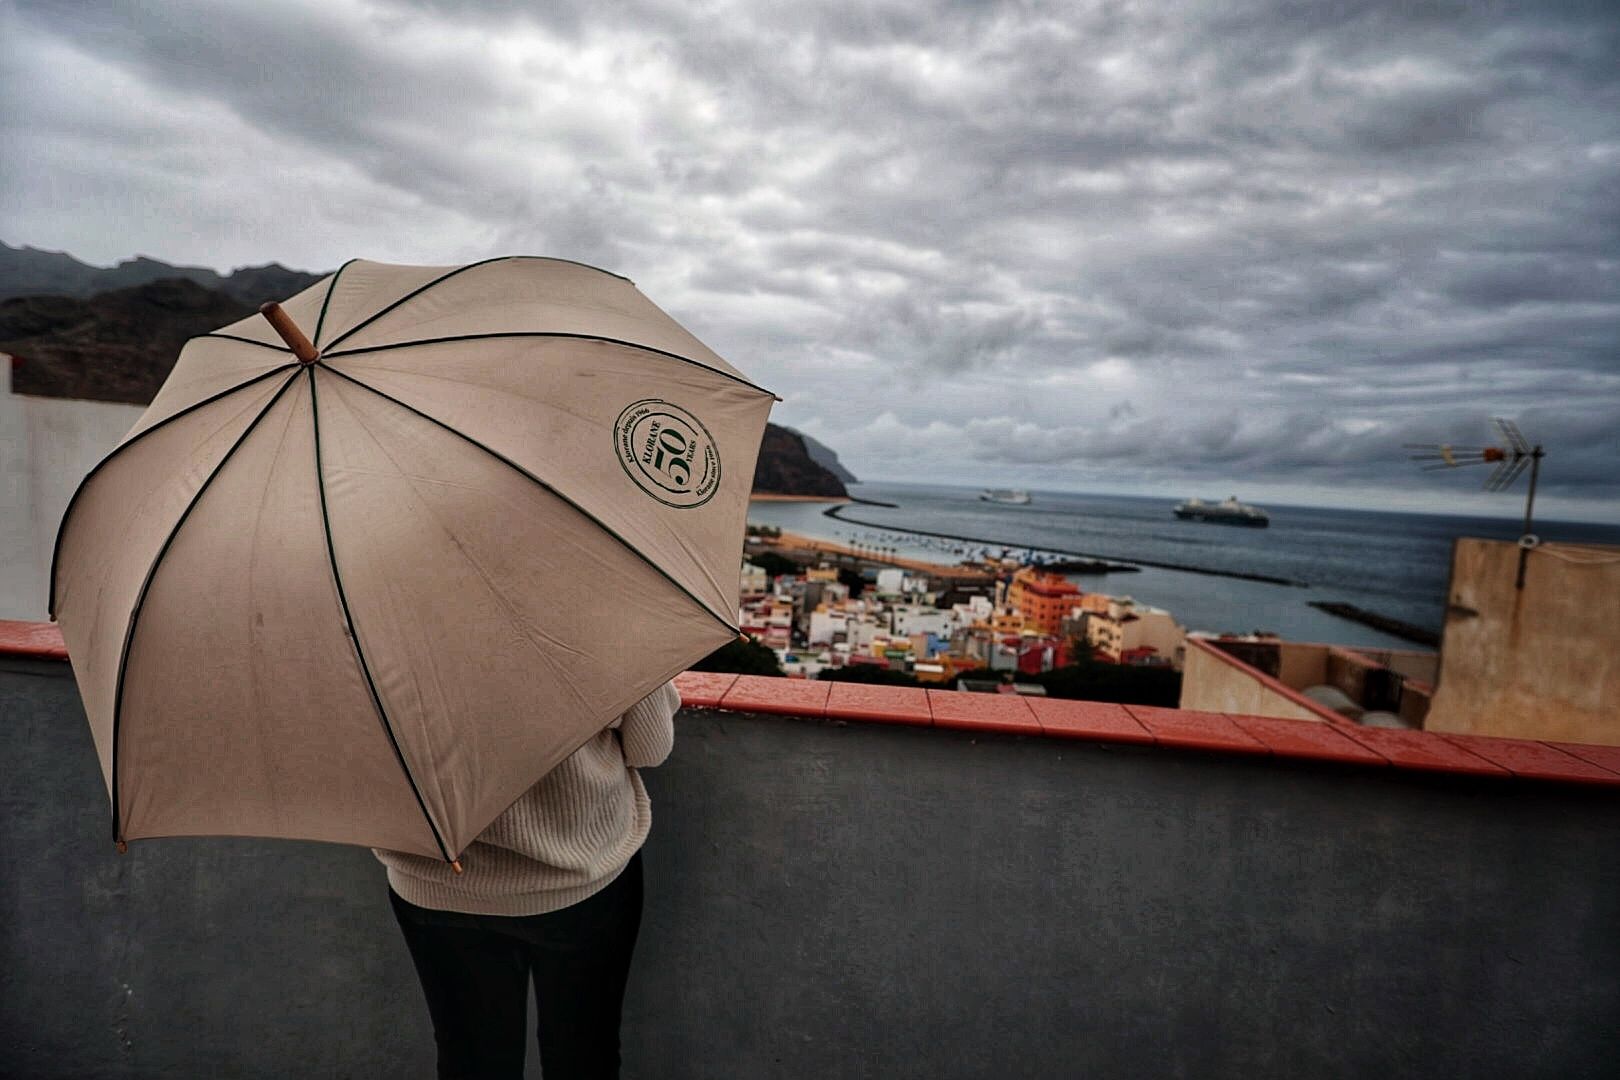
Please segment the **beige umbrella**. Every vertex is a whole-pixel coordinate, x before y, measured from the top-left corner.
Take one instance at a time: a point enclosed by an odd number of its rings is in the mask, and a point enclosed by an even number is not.
[[[115,841],[169,835],[243,835],[303,838],[391,848],[454,861],[467,843],[539,778],[643,695],[735,635],[746,503],[772,394],[755,386],[617,275],[563,260],[509,257],[452,269],[354,261],[284,304],[190,342],[146,413],[75,493],[58,535],[50,607],[64,634],[111,798]]]

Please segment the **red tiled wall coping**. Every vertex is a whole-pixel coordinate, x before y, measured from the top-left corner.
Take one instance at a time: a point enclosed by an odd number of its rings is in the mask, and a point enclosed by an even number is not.
[[[1167,748],[1301,760],[1331,761],[1360,766],[1620,786],[1620,748],[1358,727],[1354,725],[1093,702],[740,675],[688,672],[675,677],[685,706],[809,718],[938,727],[1107,742],[1147,744]]]
[[[0,655],[22,656],[43,659],[66,660],[68,655],[60,629],[53,623],[46,623],[0,620]]]
[[[674,679],[686,707],[838,720],[986,731],[1292,759],[1324,760],[1367,767],[1473,774],[1502,778],[1620,786],[1620,747],[1367,728],[1352,725],[1078,701],[686,671]],[[52,624],[0,620],[0,654],[58,660],[68,657],[59,629]]]

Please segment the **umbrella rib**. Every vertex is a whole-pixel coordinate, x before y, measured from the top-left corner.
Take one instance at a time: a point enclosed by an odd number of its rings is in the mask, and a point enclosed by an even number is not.
[[[351,259],[346,262],[334,273],[323,300],[312,342],[318,349],[320,337],[331,298],[341,274],[358,259]]]
[[[530,338],[543,338],[600,342],[634,349],[688,364],[736,382],[769,396],[780,403],[781,399],[771,392],[739,376],[676,353],[631,341],[599,335],[561,332],[527,331],[513,331],[447,336],[352,349],[323,355],[326,360],[421,346],[467,341]]]
[[[348,602],[336,556],[326,494],[321,446],[318,400],[313,365],[308,367],[314,435],[316,475],[327,553],[340,604],[360,668],[387,737],[426,822],[446,862],[454,861],[425,803],[418,785],[401,749],[365,656]]]
[[[79,484],[64,513],[54,544],[47,612],[54,621],[56,612],[56,579],[62,541],[68,523],[82,493],[92,479],[107,465],[129,448],[155,431],[203,407],[242,390],[274,375],[298,367],[296,363],[277,367],[194,403],[159,421],[115,448],[90,471]]]
[[[504,256],[484,260],[455,268],[428,282],[379,310],[338,336],[329,343],[328,348],[334,348],[344,340],[420,294],[454,276],[483,265],[512,258],[511,256]]]
[[[458,267],[423,285],[373,314],[329,343],[328,348],[334,347],[342,341],[416,296],[455,275],[493,262],[529,259],[570,264],[612,276],[629,284],[634,284],[629,278],[595,266],[574,260],[560,259],[541,256],[499,256]]]
[[[150,587],[171,546],[192,512],[225,466],[296,379],[294,371],[237,438],[200,486],[167,536],[147,572],[131,612],[122,647],[114,696],[111,757],[111,793],[114,835],[115,841],[123,841],[118,792],[118,771],[117,764],[124,689],[131,647]]]
[[[569,506],[670,582],[702,610],[735,634],[741,634],[740,629],[715,611],[654,561],[598,518],[553,486],[497,451],[437,418],[381,390],[317,360],[315,365],[388,401],[435,425],[481,450],[543,489]]]
[[[270,343],[236,335],[219,332],[210,332],[199,336],[203,338],[213,338],[233,341],[239,343],[252,345],[278,352],[287,353],[291,351],[284,346]]]

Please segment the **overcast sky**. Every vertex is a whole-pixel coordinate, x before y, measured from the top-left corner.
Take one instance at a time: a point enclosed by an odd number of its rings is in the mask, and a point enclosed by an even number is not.
[[[1546,511],[1620,521],[1620,11],[1615,4],[1458,2],[936,3],[885,0],[602,3],[452,0],[0,3],[0,237],[108,264],[135,254],[222,269],[271,261],[323,272],[351,257],[449,264],[506,253],[566,256],[623,273],[736,366],[784,397],[773,418],[819,437],[863,478],[957,483],[1516,513],[1522,499],[1479,494],[1482,470],[1428,477],[1404,459],[1404,441],[1485,441],[1491,415],[1510,416],[1547,445]]]

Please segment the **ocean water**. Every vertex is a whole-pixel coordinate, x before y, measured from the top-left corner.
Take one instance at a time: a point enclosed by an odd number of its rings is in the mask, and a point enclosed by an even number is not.
[[[1511,540],[1519,536],[1520,520],[1267,505],[1271,527],[1259,529],[1180,521],[1170,512],[1176,500],[1034,491],[1027,507],[981,502],[978,488],[868,482],[849,487],[855,497],[897,504],[894,509],[850,503],[838,512],[872,525],[837,521],[824,515],[825,504],[752,502],[748,520],[818,537],[892,546],[907,555],[949,563],[981,550],[1046,553],[1069,552],[1122,562],[1138,559],[1286,579],[1299,584],[1282,585],[1151,567],[1136,573],[1073,576],[1083,589],[1133,598],[1171,611],[1188,629],[1241,633],[1266,629],[1289,639],[1371,647],[1416,648],[1422,647],[1307,606],[1310,600],[1345,602],[1437,631],[1442,625],[1453,539],[1464,536]],[[1536,520],[1535,532],[1546,541],[1620,544],[1620,526]],[[960,543],[906,533],[907,528],[991,539],[995,544]],[[1505,496],[1505,507],[1522,511],[1522,500]]]

